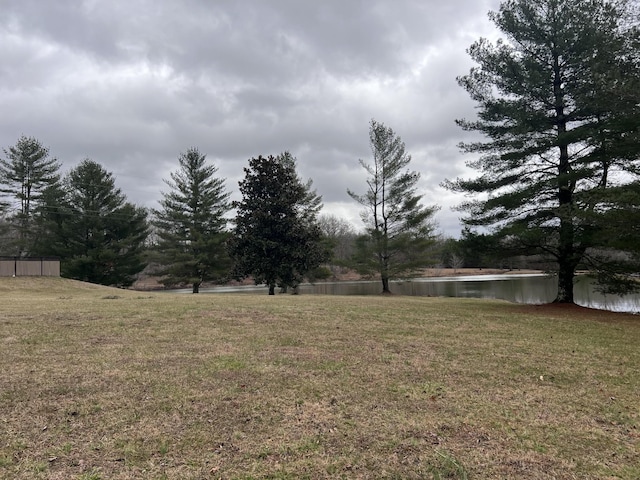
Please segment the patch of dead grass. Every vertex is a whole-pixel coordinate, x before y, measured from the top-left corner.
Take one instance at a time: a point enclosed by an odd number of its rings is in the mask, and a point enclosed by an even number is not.
[[[634,316],[556,306],[526,307],[496,301],[398,297],[357,297],[141,294],[58,279],[0,279],[0,370],[0,478],[130,479],[137,478],[532,478],[638,478],[640,461],[639,406],[640,322]]]

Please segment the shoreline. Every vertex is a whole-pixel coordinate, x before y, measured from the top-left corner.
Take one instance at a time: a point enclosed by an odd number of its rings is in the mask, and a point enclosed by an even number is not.
[[[433,278],[463,276],[498,275],[503,275],[516,273],[521,274],[538,274],[545,273],[541,270],[525,269],[472,268],[427,268],[420,270],[421,274],[414,275],[412,278]],[[179,290],[191,287],[187,285],[166,288],[160,281],[160,277],[150,276],[137,280],[129,289],[136,291]],[[333,274],[331,277],[310,283],[346,282],[379,280],[379,276],[373,276],[369,277],[361,275],[354,271],[345,269],[344,271]],[[208,282],[203,283],[199,288],[209,288],[223,286],[229,287],[255,285],[251,279],[246,279],[243,281],[232,281],[220,284]]]

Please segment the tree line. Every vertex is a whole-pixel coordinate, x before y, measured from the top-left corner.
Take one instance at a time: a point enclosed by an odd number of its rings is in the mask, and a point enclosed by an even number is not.
[[[2,254],[17,256],[60,256],[62,276],[80,280],[123,287],[130,286],[149,262],[157,263],[164,285],[190,285],[196,294],[203,282],[223,283],[233,279],[252,278],[256,284],[265,284],[272,295],[276,288],[295,289],[305,279],[322,278],[328,274],[326,266],[332,261],[352,266],[364,273],[380,273],[384,292],[389,292],[389,279],[399,274],[409,275],[425,262],[428,251],[422,248],[433,242],[433,225],[429,220],[435,209],[422,207],[414,188],[420,174],[402,171],[410,161],[402,141],[391,129],[373,120],[370,133],[374,157],[373,166],[361,162],[370,174],[369,185],[378,185],[380,190],[360,196],[350,193],[371,211],[362,216],[368,228],[364,235],[349,238],[351,254],[345,255],[344,222],[332,217],[318,218],[323,204],[310,179],[305,181],[297,174],[297,159],[289,152],[249,159],[244,178],[238,185],[243,199],[232,203],[223,178],[217,175],[218,169],[195,147],[179,155],[177,168],[165,182],[168,189],[162,192],[158,208],[149,210],[133,205],[115,184],[114,176],[94,160],[86,159],[62,177],[59,163],[36,138],[22,136],[15,145],[4,150],[5,158],[0,159],[0,191],[3,195],[2,210]],[[339,252],[340,260],[332,253]]]
[[[401,138],[390,128],[372,119],[369,134],[372,157],[359,162],[367,174],[366,186],[346,193],[362,207],[363,235],[353,235],[338,218],[320,218],[321,199],[311,184],[297,176],[296,159],[289,153],[250,159],[239,187],[243,200],[230,203],[224,180],[216,176],[217,169],[194,147],[178,157],[178,169],[172,173],[158,209],[150,212],[130,204],[115,186],[112,175],[95,162],[87,159],[61,179],[58,163],[36,139],[23,137],[0,158],[1,230],[5,254],[53,254],[62,257],[63,273],[74,278],[124,286],[130,284],[136,272],[151,258],[163,266],[166,284],[191,284],[195,293],[203,282],[251,277],[274,293],[275,287],[294,288],[304,279],[322,277],[322,265],[340,263],[381,278],[383,292],[389,292],[389,279],[407,276],[434,262],[435,245],[452,266],[487,266],[513,258],[533,258],[558,276],[557,302],[573,303],[573,284],[578,270],[588,270],[604,292],[622,294],[638,289],[640,266],[640,39],[636,2],[629,0],[505,0],[490,18],[504,37],[494,43],[481,38],[467,50],[476,66],[457,80],[477,105],[477,118],[456,120],[461,129],[477,133],[476,140],[460,144],[462,151],[474,155],[468,165],[479,173],[475,177],[444,180],[444,187],[467,196],[461,205],[463,229],[460,240],[437,241],[433,216],[438,206],[425,206],[416,187],[421,174],[409,169],[410,157]]]

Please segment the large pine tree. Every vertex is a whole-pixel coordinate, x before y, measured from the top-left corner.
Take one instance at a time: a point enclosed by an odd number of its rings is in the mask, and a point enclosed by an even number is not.
[[[42,238],[38,244],[40,253],[56,255],[61,258],[61,274],[66,277],[94,283],[124,287],[132,284],[136,276],[145,266],[143,258],[144,244],[148,231],[146,211],[131,204],[116,186],[112,175],[96,162],[88,159],[83,161],[66,175],[63,184],[64,188],[49,188],[43,198],[47,201],[40,209]]]
[[[604,0],[508,0],[489,16],[506,38],[493,44],[483,38],[471,46],[468,52],[478,65],[458,81],[478,104],[478,119],[458,121],[463,129],[482,133],[486,140],[464,144],[463,149],[479,157],[469,165],[481,172],[478,178],[451,181],[446,184],[455,191],[482,195],[480,200],[470,201],[460,207],[469,213],[466,224],[493,227],[496,235],[524,253],[548,255],[558,264],[557,302],[573,302],[573,285],[576,269],[581,265],[597,273],[605,288],[620,293],[638,284],[628,281],[624,274],[639,267],[633,265],[634,250],[612,240],[625,234],[634,225],[620,220],[640,207],[637,185],[640,170],[638,132],[640,121],[640,65],[637,48],[638,28],[628,22],[624,3]]]
[[[154,223],[158,240],[156,247],[160,263],[165,266],[163,282],[168,285],[191,284],[193,293],[198,293],[200,285],[206,281],[217,281],[229,277],[230,261],[225,243],[227,239],[225,215],[230,207],[223,179],[216,177],[217,167],[206,164],[206,155],[201,154],[198,149],[192,148],[178,157],[179,169],[171,174],[171,180],[164,181],[170,188],[170,192],[162,193],[161,208],[154,211]]]

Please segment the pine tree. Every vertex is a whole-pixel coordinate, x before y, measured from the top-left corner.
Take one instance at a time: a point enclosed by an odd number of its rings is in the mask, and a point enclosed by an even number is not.
[[[206,155],[201,154],[195,147],[178,157],[179,170],[171,174],[171,180],[165,181],[171,190],[162,194],[161,209],[154,210],[156,233],[159,239],[156,249],[160,253],[159,260],[166,267],[163,272],[166,276],[163,281],[167,286],[186,283],[191,284],[193,293],[198,293],[200,285],[206,281],[219,281],[228,277],[231,265],[226,246],[227,234],[225,229],[227,221],[223,216],[231,209],[228,201],[229,193],[225,192],[224,180],[216,177],[217,167],[206,164]]]
[[[580,265],[600,274],[600,280],[619,293],[638,283],[625,281],[623,268],[613,272],[607,259],[616,254],[610,237],[624,235],[625,226],[617,221],[621,230],[611,231],[608,219],[613,215],[639,209],[640,197],[633,186],[640,171],[638,133],[640,122],[640,63],[637,49],[638,27],[628,23],[624,3],[604,0],[508,0],[490,17],[506,37],[494,45],[483,38],[471,46],[468,52],[478,65],[458,81],[478,104],[478,119],[457,121],[463,129],[482,133],[487,140],[462,145],[464,151],[479,154],[479,158],[468,165],[480,171],[480,177],[445,182],[454,191],[482,195],[482,199],[469,201],[460,207],[468,213],[465,224],[493,227],[495,235],[531,254],[545,254],[557,262],[558,276],[557,302],[573,303],[573,283],[576,270]]]
[[[61,259],[61,274],[66,277],[99,284],[123,287],[133,284],[136,274],[143,270],[145,264],[143,258],[145,240],[148,233],[147,214],[145,210],[127,202],[126,198],[116,186],[112,175],[95,162],[87,159],[71,170],[64,180],[64,190],[49,189],[45,198],[48,202],[41,208],[42,222],[46,231],[46,242],[42,242],[39,247],[43,254],[58,255]]]
[[[59,182],[59,170],[60,166],[57,160],[49,157],[49,149],[43,146],[37,139],[22,135],[16,145],[3,150],[6,158],[0,160],[0,193],[4,194],[5,200],[0,203],[3,210],[8,211],[7,218],[9,225],[9,235],[14,241],[15,245],[9,248],[17,255],[22,256],[32,253],[33,242],[37,237],[33,220],[34,212],[38,205],[45,189]]]
[[[389,279],[412,275],[418,269],[426,266],[434,259],[430,248],[434,243],[433,226],[432,217],[438,207],[426,207],[421,204],[422,195],[417,194],[416,187],[420,177],[419,173],[407,169],[411,159],[401,138],[390,128],[372,119],[369,133],[373,159],[371,165],[360,159],[360,164],[368,172],[367,184],[368,188],[366,194],[357,194],[348,189],[348,194],[365,208],[361,215],[366,228],[366,235],[360,236],[356,243],[356,253],[354,257],[354,266],[363,274],[378,273],[381,277],[383,293],[390,293]]]

